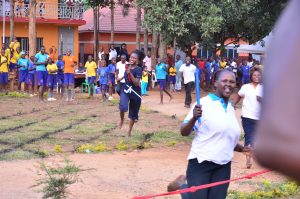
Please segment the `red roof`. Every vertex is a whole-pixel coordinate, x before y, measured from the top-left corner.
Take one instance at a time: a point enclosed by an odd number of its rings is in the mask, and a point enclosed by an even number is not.
[[[116,33],[135,33],[136,31],[136,13],[137,13],[135,8],[129,8],[128,13],[125,17],[123,14],[123,10],[122,6],[116,6],[115,9],[115,13],[114,20],[115,26],[114,28]],[[100,27],[100,32],[110,32],[111,30],[111,12],[109,7],[105,7],[105,8],[100,9],[99,13],[100,13],[99,21]],[[79,27],[79,32],[89,32],[94,30],[93,15],[93,9],[91,8],[84,12],[83,16],[83,20],[85,20],[87,24],[80,26]],[[143,31],[143,29],[140,30]]]

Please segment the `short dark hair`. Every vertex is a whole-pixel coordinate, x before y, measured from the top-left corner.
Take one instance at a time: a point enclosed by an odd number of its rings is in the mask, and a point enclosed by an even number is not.
[[[250,72],[250,80],[252,83],[252,77],[253,79],[254,72],[259,72],[262,76],[262,71],[258,68],[253,67],[253,68]]]
[[[235,74],[229,69],[222,69],[224,70],[219,70],[215,72],[215,80],[218,81],[219,81],[223,74],[226,73],[232,73],[235,77]]]

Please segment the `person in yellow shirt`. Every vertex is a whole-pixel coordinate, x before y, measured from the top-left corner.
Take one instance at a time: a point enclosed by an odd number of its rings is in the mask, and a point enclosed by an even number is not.
[[[86,70],[88,79],[88,83],[90,87],[90,97],[93,97],[94,84],[96,76],[97,65],[95,61],[93,61],[93,58],[90,54],[88,57],[88,60],[85,65]]]
[[[8,76],[8,70],[7,59],[5,55],[5,49],[1,49],[0,64],[0,92],[4,91],[7,95]]]
[[[176,69],[172,64],[169,69],[169,78],[170,88],[172,92],[176,92],[175,88],[176,80],[176,73],[177,73]]]
[[[7,64],[9,67],[10,63],[10,60],[11,52],[9,48],[6,48],[5,51],[5,55],[4,55],[7,59]]]
[[[220,62],[220,69],[225,69],[225,68],[227,64],[226,60],[224,59],[226,58],[222,58]]]
[[[16,51],[17,48],[20,48],[20,43],[15,36],[13,40],[9,45],[9,48],[13,50],[14,51]]]
[[[21,56],[20,47],[17,47],[15,51],[14,49],[11,53],[12,53],[12,56],[10,60],[10,64],[9,67],[10,71],[15,71],[17,68],[17,63]]]
[[[64,67],[64,85],[65,89],[67,92],[67,97],[66,101],[70,101],[74,100],[74,94],[73,89],[74,91],[74,86],[75,82],[74,77],[75,68],[77,65],[78,64],[75,56],[70,54],[73,52],[69,49],[68,49],[66,54],[67,55],[63,57]]]
[[[48,75],[47,83],[48,89],[48,101],[53,101],[57,100],[53,97],[53,90],[57,83],[57,76],[58,68],[57,66],[49,56],[48,61],[48,63],[47,67]]]
[[[148,96],[147,92],[148,78],[148,73],[146,65],[145,67],[144,65],[142,75],[141,88],[141,92],[142,96]]]

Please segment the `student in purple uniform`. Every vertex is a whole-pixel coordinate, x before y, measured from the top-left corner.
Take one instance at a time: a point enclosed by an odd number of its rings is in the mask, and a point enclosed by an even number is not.
[[[35,80],[35,72],[36,68],[34,64],[35,57],[33,56],[31,56],[29,61],[28,72],[27,83],[29,88],[28,88],[29,90],[29,94],[31,91],[30,97],[34,96],[34,92]]]
[[[245,60],[243,60],[243,63],[241,67],[242,77],[242,84],[246,84],[250,83],[250,70],[251,68],[248,64],[247,66],[247,61]]]
[[[106,95],[108,88],[109,69],[106,65],[106,61],[105,60],[101,60],[100,63],[99,67],[97,71],[97,73],[99,77],[99,83],[102,95],[102,100],[105,101],[106,101],[107,98]]]
[[[51,58],[49,56],[48,61],[47,69],[48,75],[48,79],[47,83],[48,87],[48,101],[53,101],[57,100],[53,97],[53,90],[57,83],[57,73],[58,69],[57,65],[53,62]]]
[[[8,81],[8,59],[5,55],[5,49],[1,49],[0,62],[0,92],[4,91],[7,95],[8,93],[7,89]]]
[[[64,62],[62,60],[62,55],[59,55],[56,64],[58,68],[57,76],[58,90],[58,94],[60,97],[61,100],[63,98],[64,88],[63,83],[64,85]]]
[[[28,90],[27,89],[26,86],[27,88],[27,80],[28,72],[29,60],[24,56],[26,56],[25,52],[21,52],[21,58],[18,60],[17,65],[18,69],[19,67],[19,79],[18,90],[21,91],[21,86],[23,82],[25,84],[24,91]]]
[[[45,89],[47,82],[47,72],[46,67],[48,60],[48,56],[45,52],[45,48],[43,45],[40,50],[40,52],[35,55],[35,60],[36,58],[34,65],[35,63],[36,69],[36,74],[37,84],[39,88],[39,101],[44,101],[43,97],[45,90]]]
[[[112,95],[114,90],[115,90],[115,82],[116,66],[116,57],[113,57],[111,60],[111,64],[108,65],[109,75],[109,79],[108,83],[109,87],[109,96],[108,100],[112,100],[113,99]]]
[[[126,65],[126,70],[123,78],[125,79],[125,84],[122,85],[120,96],[120,102],[119,106],[120,112],[120,119],[119,128],[121,129],[123,125],[124,121],[125,112],[129,111],[128,118],[129,116],[129,122],[128,137],[131,137],[131,132],[134,124],[138,119],[138,115],[141,103],[141,93],[140,80],[142,76],[142,62],[145,56],[143,52],[139,50],[136,50],[131,53],[129,64],[130,65]]]

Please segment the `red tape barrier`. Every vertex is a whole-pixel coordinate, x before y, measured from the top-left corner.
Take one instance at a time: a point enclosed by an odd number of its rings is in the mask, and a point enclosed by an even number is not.
[[[163,196],[180,194],[182,193],[195,192],[199,190],[208,188],[221,185],[240,180],[245,179],[250,179],[257,176],[270,172],[272,171],[270,170],[265,170],[258,172],[249,174],[242,177],[229,180],[221,181],[213,183],[198,186],[194,186],[189,188],[168,192],[154,195],[144,196],[140,196],[134,197],[131,199],[146,199]]]

